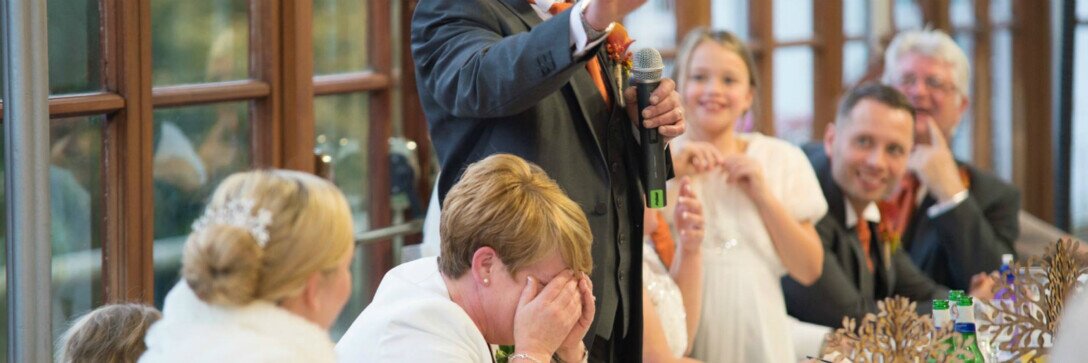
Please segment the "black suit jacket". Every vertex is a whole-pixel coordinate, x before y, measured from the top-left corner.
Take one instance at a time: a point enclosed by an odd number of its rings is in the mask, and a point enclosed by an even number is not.
[[[800,320],[831,327],[840,327],[844,317],[860,318],[877,310],[876,302],[888,297],[900,295],[918,302],[919,311],[928,311],[929,301],[947,295],[947,290],[922,274],[901,250],[889,252],[882,243],[873,243],[871,252],[874,263],[874,272],[869,271],[854,228],[846,228],[846,205],[843,193],[831,176],[830,161],[822,151],[816,152],[809,148],[805,148],[815,171],[828,205],[828,214],[818,222],[815,227],[823,245],[825,254],[822,276],[811,286],[804,286],[787,276],[781,280],[789,314]],[[870,223],[871,231],[877,231],[876,224],[861,219],[858,223]]]
[[[412,53],[416,66],[419,94],[442,169],[438,187],[440,201],[462,174],[467,165],[495,153],[513,153],[541,166],[586,213],[594,238],[592,253],[595,265],[592,277],[598,307],[592,332],[614,342],[623,340],[624,349],[639,353],[641,341],[641,225],[643,208],[639,186],[638,149],[627,114],[616,103],[607,107],[584,65],[589,61],[602,62],[606,79],[611,79],[610,64],[602,45],[592,48],[585,57],[574,58],[570,38],[570,10],[543,22],[526,0],[422,0],[418,5],[412,21]],[[613,101],[622,98],[608,81]],[[622,337],[611,337],[613,331],[622,332]],[[591,347],[594,333],[585,342]]]
[[[970,180],[969,197],[957,206],[933,218],[927,216],[927,210],[936,203],[932,196],[927,196],[916,209],[903,235],[903,245],[913,261],[920,269],[937,282],[955,289],[968,290],[972,276],[980,272],[990,272],[999,269],[1002,254],[1014,254],[1014,243],[1019,235],[1019,224],[1020,194],[1017,188],[1002,181],[991,174],[979,170],[967,164],[960,163],[968,172]]]

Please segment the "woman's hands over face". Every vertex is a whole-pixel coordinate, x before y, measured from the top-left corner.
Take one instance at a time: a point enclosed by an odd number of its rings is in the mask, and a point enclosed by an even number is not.
[[[555,351],[562,349],[569,350],[580,347],[581,342],[591,323],[595,310],[591,284],[585,274],[576,274],[569,269],[555,276],[546,286],[533,277],[527,277],[528,281],[520,297],[514,320],[514,332],[515,348],[518,353],[526,353],[541,361],[547,361]]]

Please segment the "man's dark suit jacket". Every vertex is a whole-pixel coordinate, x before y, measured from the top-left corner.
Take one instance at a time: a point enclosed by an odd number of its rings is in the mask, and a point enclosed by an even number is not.
[[[877,311],[876,302],[885,298],[900,295],[918,302],[919,310],[926,311],[930,300],[948,295],[946,290],[922,274],[902,251],[895,251],[885,256],[886,246],[875,241],[871,252],[875,271],[869,272],[854,228],[846,228],[846,205],[843,193],[831,176],[830,161],[822,151],[816,152],[806,148],[829,207],[828,214],[817,223],[815,227],[824,247],[824,264],[821,277],[812,285],[807,287],[787,276],[782,279],[782,286],[789,314],[800,320],[831,327],[840,327],[844,317],[861,318],[864,314]],[[858,212],[859,223],[870,223],[871,231],[877,231],[876,224],[866,221]]]
[[[513,153],[541,166],[586,213],[594,238],[592,253],[595,266],[591,277],[598,306],[592,331],[632,354],[641,353],[641,225],[643,208],[639,186],[638,146],[628,116],[616,101],[608,108],[585,67],[587,61],[602,62],[606,80],[614,76],[602,42],[581,58],[573,58],[569,10],[543,22],[526,0],[424,0],[419,2],[412,21],[412,53],[416,66],[419,94],[442,169],[437,188],[441,201],[469,164],[496,153]],[[620,100],[620,93],[608,81],[612,100]],[[587,334],[587,347],[593,347],[594,334]],[[614,330],[624,336],[612,337]]]
[[[957,206],[933,218],[928,217],[926,211],[935,204],[935,199],[927,195],[915,210],[903,236],[903,245],[913,262],[925,273],[936,282],[954,289],[968,290],[970,286],[970,279],[975,273],[996,271],[1000,266],[1001,254],[1014,254],[1014,242],[1019,236],[1019,224],[1020,194],[1017,188],[1002,181],[991,174],[979,170],[965,163],[958,163],[968,171],[970,180],[969,197]]]

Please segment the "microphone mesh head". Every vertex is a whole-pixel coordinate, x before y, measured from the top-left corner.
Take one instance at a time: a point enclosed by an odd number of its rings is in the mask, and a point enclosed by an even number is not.
[[[647,82],[660,81],[664,67],[661,55],[656,49],[650,48],[643,48],[634,52],[632,63],[632,78],[637,82]]]

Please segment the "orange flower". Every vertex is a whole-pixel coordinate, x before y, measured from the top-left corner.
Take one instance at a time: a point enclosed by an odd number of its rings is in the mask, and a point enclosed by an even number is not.
[[[629,71],[632,66],[631,54],[628,50],[630,46],[634,41],[629,36],[625,28],[622,24],[616,23],[606,41],[606,50],[611,60],[622,66],[625,71]]]

